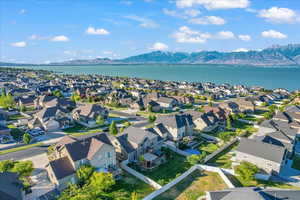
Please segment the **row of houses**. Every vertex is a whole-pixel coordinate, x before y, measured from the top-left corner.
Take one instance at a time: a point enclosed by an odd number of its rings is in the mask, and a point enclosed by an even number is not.
[[[258,126],[258,131],[255,136],[250,139],[242,138],[236,151],[236,155],[235,159],[239,162],[243,161],[247,161],[256,165],[266,173],[271,174],[280,175],[288,159],[292,159],[295,154],[299,156],[300,120],[300,106],[287,106],[284,112],[278,111],[273,119],[265,121]]]

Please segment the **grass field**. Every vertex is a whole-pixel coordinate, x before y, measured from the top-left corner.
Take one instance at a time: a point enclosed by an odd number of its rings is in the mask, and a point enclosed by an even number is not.
[[[164,185],[170,182],[174,179],[179,176],[190,168],[191,166],[186,160],[186,158],[175,153],[171,152],[171,157],[167,159],[167,162],[161,165],[153,170],[149,171],[139,171],[143,174],[147,176],[155,181],[161,185]]]
[[[236,176],[230,175],[226,175],[233,184],[234,186],[239,187],[268,187],[284,189],[299,190],[300,190],[300,187],[293,186],[288,184],[275,182],[267,181],[254,180],[249,183],[244,182],[242,179]]]
[[[197,170],[193,172],[183,180],[171,188],[154,199],[155,200],[196,200],[201,196],[205,195],[205,192],[208,191],[222,190],[226,188],[227,188],[227,186],[218,173],[205,171],[204,171]]]
[[[131,199],[131,194],[134,192],[136,192],[139,200],[140,200],[149,194],[154,191],[154,188],[143,182],[131,175],[126,173],[124,173],[122,178],[121,180],[117,180],[115,185],[113,186],[112,191],[112,195],[117,198],[113,198],[116,199],[119,197],[123,197],[125,199]]]

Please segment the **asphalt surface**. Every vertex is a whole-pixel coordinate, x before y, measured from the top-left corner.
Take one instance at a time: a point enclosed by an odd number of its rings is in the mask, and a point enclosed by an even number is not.
[[[28,149],[20,151],[10,153],[2,155],[0,155],[0,161],[3,160],[7,160],[11,159],[16,160],[21,160],[26,158],[35,156],[47,152],[47,149],[49,145],[45,145],[40,147],[35,147]],[[141,116],[137,116],[135,115],[122,112],[118,111],[110,110],[109,112],[117,115],[137,121],[133,126],[138,128],[146,126],[150,124],[147,120],[147,119]],[[81,139],[98,133],[94,133],[92,134],[91,134],[79,137],[79,139]]]
[[[40,147],[35,147],[21,151],[14,152],[2,155],[0,155],[0,161],[3,160],[11,160],[9,159],[17,160],[21,160],[26,158],[35,156],[47,152],[47,150],[48,146],[42,146]]]

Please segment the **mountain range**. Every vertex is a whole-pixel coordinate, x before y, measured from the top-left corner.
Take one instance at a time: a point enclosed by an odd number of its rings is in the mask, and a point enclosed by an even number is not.
[[[204,51],[191,53],[177,52],[155,51],[148,53],[142,54],[121,59],[98,58],[94,59],[82,59],[66,61],[62,62],[51,63],[48,65],[85,65],[108,64],[218,64],[245,65],[266,66],[293,65],[300,65],[300,44],[291,44],[282,46],[277,45],[258,51],[253,50],[245,52],[230,52],[208,51]],[[14,63],[0,63],[0,65],[14,65]]]

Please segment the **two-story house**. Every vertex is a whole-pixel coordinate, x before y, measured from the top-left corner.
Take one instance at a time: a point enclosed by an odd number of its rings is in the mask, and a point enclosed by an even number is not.
[[[117,167],[116,152],[109,135],[102,133],[81,140],[68,136],[66,136],[59,141],[56,145],[52,154],[53,158],[46,167],[50,181],[59,189],[63,189],[67,186],[69,182],[74,183],[76,182],[76,171],[83,165],[90,165],[96,168],[96,171],[106,172],[110,172],[115,175],[118,175],[119,171]]]

